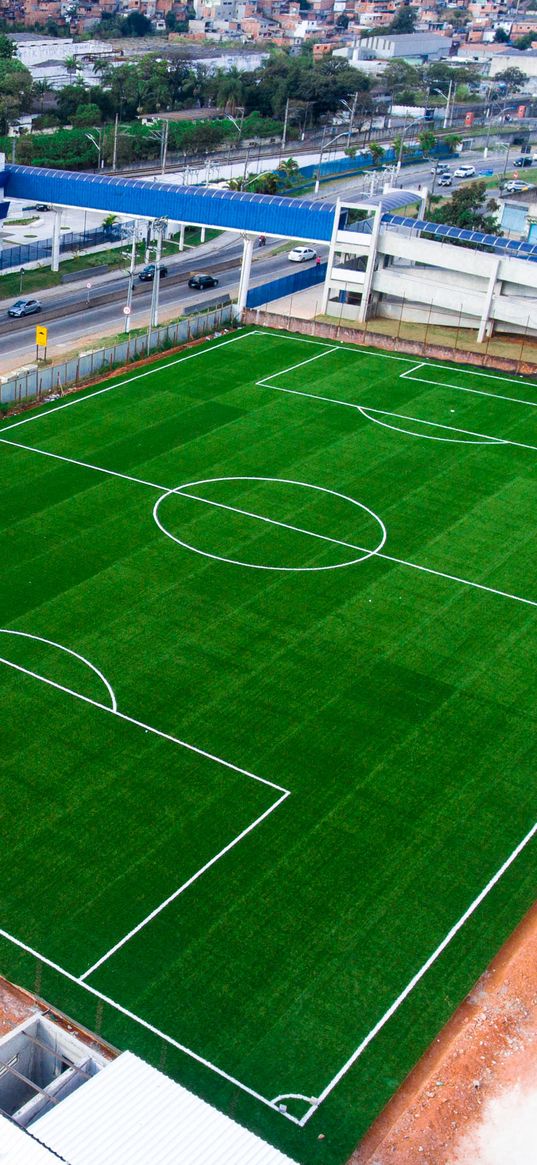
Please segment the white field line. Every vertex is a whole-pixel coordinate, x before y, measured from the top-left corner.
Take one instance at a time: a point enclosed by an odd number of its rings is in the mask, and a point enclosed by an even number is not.
[[[264,378],[268,381],[291,372],[308,364],[325,357],[330,354],[338,351],[338,347],[328,347],[318,354],[286,368],[271,375]]]
[[[169,492],[169,496],[174,495],[187,498],[216,508],[235,513],[278,527],[310,536],[310,537],[364,553],[372,553],[357,545],[322,534],[278,520],[228,504],[221,503],[192,493],[184,492],[188,487],[181,486]],[[387,538],[383,537],[383,544]]]
[[[404,372],[400,373],[399,378],[407,378],[410,374],[418,371],[422,368],[426,366],[423,362],[409,369]]]
[[[243,340],[257,333],[251,332],[245,332],[232,338],[210,346],[201,348],[195,352],[168,362],[167,364],[160,364],[147,370],[85,395],[82,388],[78,394],[68,401],[53,408],[45,409],[21,420],[5,425],[5,431],[10,430],[52,414],[106,393],[185,362],[194,358],[204,355],[217,349]]]
[[[310,393],[302,390],[295,390],[271,384],[266,381],[263,380],[256,382],[256,387],[264,387],[276,391],[309,398],[314,400],[327,402],[358,410],[360,406],[353,402],[349,402],[343,401],[337,398],[328,397],[317,394]]]
[[[5,658],[0,658],[0,662],[17,671],[37,679],[51,687],[70,695],[124,721],[171,742],[191,752],[239,774],[273,789],[281,793],[289,794],[290,790],[203,749],[154,727],[74,690],[69,689],[58,683]]]
[[[83,982],[150,923],[225,855],[229,852],[286,800],[290,793],[285,791],[281,797],[250,824],[198,870],[105,953],[79,977],[80,982]]]
[[[55,648],[68,655],[78,660],[88,667],[101,681],[108,692],[111,700],[111,707],[113,711],[117,711],[117,701],[111,685],[102,672],[84,656],[77,652],[61,644],[44,637],[17,630],[0,628],[0,635],[9,635],[44,643]],[[72,693],[72,689],[63,689]],[[46,682],[44,677],[40,677]]]
[[[387,1010],[361,1042],[356,1049],[316,1099],[299,1123],[303,1127],[337,1085],[422,979],[495,886],[537,833],[537,823],[535,823],[457,921]]]
[[[149,1022],[82,980],[5,930],[0,927],[0,936],[90,994],[175,1048],[267,1107],[277,1112],[296,1125],[300,1124],[299,1120],[287,1112],[283,1112],[270,1100],[223,1070],[213,1063],[167,1034]]]
[[[0,443],[12,446],[22,450],[67,463],[103,474],[122,479],[127,481],[144,485],[154,489],[166,491],[167,487],[162,485],[119,472],[103,467],[94,465],[83,461],[17,442],[4,437],[0,437]]]
[[[395,431],[405,433],[410,436],[421,437],[425,439],[444,441],[450,441],[463,444],[497,444],[505,446],[511,446],[536,451],[537,446],[464,429],[449,425],[430,421],[398,413],[361,406],[357,406],[359,410],[365,417],[382,426]],[[461,442],[451,438],[429,437],[425,434],[411,433],[380,421],[376,421],[375,417],[369,417],[369,413],[374,413],[425,425],[430,427],[444,429],[455,433],[464,434],[479,439],[475,441]]]
[[[537,606],[537,602],[520,596],[510,592],[508,592],[457,576],[405,560],[400,559],[380,552],[371,553],[367,548],[355,546],[352,544],[340,543],[343,545],[348,545],[352,548],[357,549],[371,557],[379,557],[410,568],[437,576],[493,594],[532,606]],[[127,479],[129,480],[155,488],[164,493],[169,493],[180,492],[181,487],[177,487],[170,490],[166,487],[158,485],[155,483],[146,482],[141,479],[132,477]],[[73,463],[100,472],[107,474],[111,473],[115,476],[124,476],[101,467],[86,465],[86,463],[74,461]],[[44,451],[23,445],[20,445],[21,449],[40,454]],[[276,520],[263,517],[262,520],[260,515],[254,515],[259,519],[271,524],[277,525],[279,524]],[[55,458],[60,456],[47,451],[45,455]],[[208,504],[207,499],[201,499],[207,504],[217,505],[221,506],[223,504],[214,502]],[[198,751],[193,746],[185,744],[185,742],[177,742],[183,744],[184,747],[188,747]],[[229,763],[218,758],[212,757],[216,760],[223,764]],[[72,461],[68,458],[63,457],[59,458],[64,461]],[[87,699],[78,693],[70,693],[77,695],[82,699]],[[126,719],[130,719],[119,712],[116,715],[122,715]],[[104,707],[106,706],[96,703],[96,706]],[[348,407],[360,408],[354,405]],[[193,496],[185,494],[182,496]],[[152,731],[158,731],[154,729],[149,729]],[[139,723],[137,720],[132,722]],[[288,390],[279,390],[282,391],[290,391]],[[278,785],[273,787],[279,788]],[[44,681],[50,683],[52,681]],[[306,395],[302,393],[299,395]],[[313,532],[307,531],[311,534]]]
[[[501,401],[507,401],[511,403],[516,403],[530,407],[537,408],[537,402],[519,398],[514,398],[510,396],[463,386],[449,382],[441,381],[435,381],[419,376],[412,376],[408,374],[405,377],[406,380],[431,385],[438,389],[447,387],[462,392],[486,397]]]
[[[436,364],[427,361],[418,366],[439,370],[446,369],[450,371],[456,371],[463,375],[474,375],[483,377],[487,379],[492,379],[507,383],[519,384],[535,384],[535,382],[527,380],[521,377],[517,377],[503,376],[495,373],[472,368],[466,368],[460,365],[453,365],[441,362]],[[412,369],[407,372],[401,374],[402,378],[410,376],[413,370]]]
[[[433,422],[385,410],[381,410],[363,406],[358,406],[359,411],[365,418],[382,427],[414,438],[439,441],[446,443],[457,443],[465,445],[472,444],[488,444],[503,445],[512,443],[503,439],[440,423]],[[468,435],[477,439],[470,441],[461,441],[457,437],[451,438],[412,432],[387,423],[368,414],[376,414],[404,420],[455,433]]]
[[[471,368],[465,368],[459,365],[440,362],[436,364],[427,361],[417,366],[438,369],[446,369],[469,375],[476,375],[509,383],[524,384],[529,382],[523,378],[508,377]],[[378,356],[379,358],[412,364],[412,357],[403,357],[365,346],[352,347],[338,343],[334,350],[350,352],[355,355],[367,355]],[[288,335],[277,332],[268,332],[278,339],[282,339],[326,347],[333,346],[333,342],[311,339],[297,335]],[[399,377],[409,377],[413,368],[401,373]],[[250,334],[263,335],[268,334],[260,329]]]
[[[334,342],[318,340],[314,340],[303,336],[295,335],[288,335],[284,333],[256,330],[253,334],[266,337],[268,335],[275,339],[294,341],[326,348],[330,347],[337,351],[346,351],[358,356],[371,355],[380,357],[386,359],[412,364],[413,358],[400,356],[363,346],[350,347],[339,343],[334,347]]]

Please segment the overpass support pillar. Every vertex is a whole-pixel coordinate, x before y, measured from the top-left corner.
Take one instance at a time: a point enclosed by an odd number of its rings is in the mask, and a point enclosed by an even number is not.
[[[495,262],[493,269],[490,276],[486,293],[485,300],[477,337],[477,342],[482,343],[486,337],[489,320],[491,306],[497,280],[500,261],[499,257]]]
[[[179,250],[180,252],[184,251],[185,229],[185,223],[180,223],[179,244]]]
[[[237,307],[237,314],[240,315],[246,306],[246,301],[249,288],[250,277],[254,243],[254,236],[243,235],[243,253],[239,289]]]
[[[51,268],[52,272],[58,272],[59,268],[60,254],[60,231],[62,211],[60,208],[54,208],[53,232],[52,243],[52,251]]]

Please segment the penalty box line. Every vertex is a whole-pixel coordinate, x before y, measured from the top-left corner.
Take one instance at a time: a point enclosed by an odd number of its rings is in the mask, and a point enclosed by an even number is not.
[[[286,1111],[281,1110],[276,1102],[272,1101],[210,1061],[105,994],[48,958],[1,927],[0,936],[18,948],[105,1004],[189,1057],[227,1082],[295,1124],[300,1125],[300,1120]]]
[[[317,1111],[320,1106],[327,1098],[409,996],[460,931],[523,851],[537,834],[537,821],[512,851],[500,867],[448,932],[442,940],[347,1060],[311,1105],[308,1110],[298,1122],[302,1128]]]

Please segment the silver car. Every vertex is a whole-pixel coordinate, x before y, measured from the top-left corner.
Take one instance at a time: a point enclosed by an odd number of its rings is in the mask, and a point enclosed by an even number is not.
[[[34,298],[19,298],[8,310],[8,315],[11,317],[22,317],[40,312],[42,308],[41,302]]]

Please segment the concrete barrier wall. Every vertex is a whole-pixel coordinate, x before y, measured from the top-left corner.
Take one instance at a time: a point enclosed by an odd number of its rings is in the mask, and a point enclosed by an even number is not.
[[[369,331],[311,320],[306,320],[275,312],[245,309],[241,318],[242,323],[303,334],[333,341],[337,341],[424,358],[496,370],[526,376],[537,376],[537,363],[514,356],[510,358],[498,356],[484,351],[479,353],[422,341],[391,337]]]

